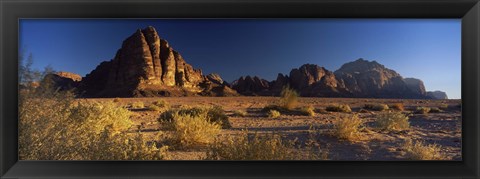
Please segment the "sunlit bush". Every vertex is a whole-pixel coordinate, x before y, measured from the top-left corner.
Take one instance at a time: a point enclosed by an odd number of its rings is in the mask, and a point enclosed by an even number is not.
[[[408,116],[405,115],[400,112],[387,112],[389,113],[378,114],[376,117],[375,121],[378,127],[385,130],[402,130],[409,129],[410,125]]]
[[[162,113],[160,117],[160,121],[172,121],[176,115],[184,116],[188,115],[193,117],[206,116],[205,119],[210,122],[213,123],[219,124],[222,128],[231,128],[231,125],[225,112],[220,106],[216,106],[212,107],[208,107],[210,108],[202,107],[182,107],[178,109],[171,109],[166,111]]]
[[[427,107],[417,107],[415,113],[420,114],[428,114],[430,112],[431,108]]]
[[[306,106],[299,109],[299,110],[303,115],[310,116],[315,116],[315,108],[312,106]]]
[[[398,111],[404,111],[405,110],[404,105],[403,103],[396,103],[392,105],[391,104],[390,108]]]
[[[298,102],[298,98],[299,96],[297,92],[293,89],[288,86],[286,86],[282,89],[281,93],[281,97],[279,102],[281,107],[282,107],[288,110],[292,110],[293,109],[297,106]]]
[[[234,116],[243,117],[247,116],[247,112],[242,110],[237,110],[233,111],[233,114]]]
[[[267,112],[267,116],[271,118],[277,118],[281,116],[281,113],[279,111],[275,110],[271,110]]]
[[[405,156],[407,159],[414,160],[445,160],[446,158],[441,152],[441,148],[440,146],[436,144],[432,144],[426,145],[422,142],[420,141],[413,142],[411,139],[407,139],[405,143],[403,144],[402,149],[406,152]]]
[[[365,104],[364,107],[366,109],[376,111],[384,111],[389,109],[388,105],[384,104]]]
[[[363,123],[363,120],[356,115],[351,115],[353,116],[346,116],[338,118],[337,118],[333,128],[334,130],[333,134],[337,137],[337,138],[346,140],[353,141],[359,138],[360,136],[360,128]]]
[[[352,111],[349,105],[342,105],[336,104],[332,104],[326,107],[326,111],[337,112],[344,112],[348,113],[352,112]]]
[[[206,114],[201,114],[197,116],[192,115],[180,114],[176,114],[170,122],[169,126],[173,131],[173,136],[172,138],[175,143],[183,147],[191,147],[191,146],[207,144],[212,143],[217,135],[221,132],[221,126],[216,123],[212,123],[206,118],[208,118]]]

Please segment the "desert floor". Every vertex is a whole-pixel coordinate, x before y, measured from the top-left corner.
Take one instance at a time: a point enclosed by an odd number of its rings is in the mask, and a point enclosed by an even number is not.
[[[335,98],[299,98],[299,106],[311,105],[317,110],[315,116],[307,116],[295,114],[283,114],[278,118],[273,119],[268,117],[261,111],[263,107],[274,103],[279,99],[276,97],[164,97],[160,98],[117,98],[118,104],[125,105],[140,101],[147,105],[160,99],[165,100],[173,108],[183,105],[196,106],[210,106],[217,105],[222,107],[226,112],[233,127],[229,129],[222,129],[221,134],[236,135],[247,129],[249,133],[269,133],[274,132],[280,134],[287,140],[291,140],[300,144],[298,150],[302,150],[302,146],[309,142],[327,152],[327,160],[405,160],[405,152],[400,148],[407,138],[423,141],[427,144],[436,144],[440,146],[443,154],[450,160],[461,160],[461,113],[460,100],[417,100],[395,99],[367,99]],[[405,107],[404,113],[413,112],[418,106],[433,107],[438,107],[442,104],[448,104],[448,108],[439,113],[417,114],[409,114],[410,129],[397,132],[380,130],[375,127],[374,119],[377,114],[385,112],[371,111],[360,113],[359,111],[366,104],[381,103],[390,105],[396,103],[403,103]],[[162,125],[158,120],[162,111],[132,110],[134,114],[132,118],[136,126],[131,132],[140,131],[151,141],[158,142],[159,135],[169,131],[162,130]],[[352,114],[357,113],[364,121],[364,128],[359,139],[354,141],[340,140],[330,134],[334,123],[339,116]],[[171,147],[169,154],[171,160],[198,160],[205,156],[205,147],[184,149]],[[348,104],[352,109],[353,113],[331,112],[318,112],[331,104]],[[234,110],[242,110],[247,112],[247,116],[241,117],[233,115]],[[86,99],[97,101],[114,100],[110,99]]]

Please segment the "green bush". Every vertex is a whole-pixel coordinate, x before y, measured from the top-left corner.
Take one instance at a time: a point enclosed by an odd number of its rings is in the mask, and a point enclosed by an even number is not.
[[[337,112],[344,112],[348,113],[352,112],[352,111],[349,105],[341,105],[337,104],[334,104],[330,105],[326,107],[326,111]]]
[[[384,104],[365,104],[364,107],[366,109],[376,111],[384,111],[389,109],[388,105]]]
[[[386,130],[402,130],[409,129],[410,125],[408,119],[409,121],[409,118],[403,114],[399,112],[387,112],[389,113],[378,114],[375,120],[376,123],[379,128]]]

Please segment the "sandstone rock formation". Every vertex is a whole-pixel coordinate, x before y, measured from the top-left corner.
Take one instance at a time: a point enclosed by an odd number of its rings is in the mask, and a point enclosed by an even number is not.
[[[446,93],[442,91],[438,91],[439,90],[435,91],[429,91],[425,94],[429,97],[433,99],[448,99],[448,97]]]
[[[301,96],[312,97],[343,97],[388,98],[427,98],[424,85],[421,80],[413,78],[404,78],[399,74],[393,70],[389,69],[375,61],[370,61],[360,59],[344,64],[337,71],[333,72],[314,64],[306,64],[291,70],[289,75],[278,74],[276,80],[269,82],[262,80],[262,82],[251,77],[241,77],[232,84],[232,88],[245,95],[279,95],[283,87],[287,85],[296,90]]]
[[[352,96],[359,97],[388,98],[425,98],[425,89],[423,86],[423,82],[415,79],[408,79],[407,83],[402,76],[393,70],[389,69],[375,61],[367,61],[359,58],[358,60],[344,64],[335,73],[338,79],[345,85],[345,89],[354,95]]]
[[[49,88],[53,88],[53,90],[71,90],[76,89],[79,85],[82,78],[80,75],[68,72],[54,72],[56,73],[51,73],[46,75],[38,85],[37,87],[40,86],[48,86]]]
[[[220,94],[213,92],[207,92],[211,95],[236,95],[221,83],[217,83],[220,75],[207,77],[203,75],[201,70],[193,68],[190,64],[186,63],[182,56],[170,46],[166,40],[160,38],[154,27],[148,27],[142,30],[138,30],[132,35],[125,40],[113,59],[102,63],[82,80],[81,87],[85,96],[92,97],[120,97],[143,96],[183,96],[188,95],[205,94],[205,87],[218,88],[223,90],[217,90]],[[213,83],[209,80],[214,80]]]
[[[232,83],[232,88],[234,89],[241,94],[246,95],[267,95],[268,92],[269,94],[269,82],[256,76],[253,77],[249,76],[244,77],[242,76],[237,80],[233,82]]]

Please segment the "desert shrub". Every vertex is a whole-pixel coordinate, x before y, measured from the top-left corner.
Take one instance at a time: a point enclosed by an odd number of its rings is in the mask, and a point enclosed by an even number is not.
[[[388,105],[384,104],[365,104],[364,107],[366,109],[376,111],[384,111],[389,109]]]
[[[447,104],[442,103],[444,104],[440,104],[439,108],[443,110],[445,110],[449,108],[449,105]]]
[[[206,116],[206,120],[212,123],[216,123],[222,126],[222,128],[231,128],[231,125],[225,112],[220,106],[215,106],[210,108],[202,107],[182,107],[178,109],[171,109],[166,111],[162,113],[160,117],[160,121],[172,121],[176,115],[198,117],[204,115]]]
[[[279,111],[275,110],[271,110],[267,112],[267,116],[271,118],[277,118],[281,116],[281,113]]]
[[[170,126],[173,132],[172,140],[177,144],[183,147],[189,147],[197,145],[208,144],[213,142],[216,136],[220,133],[221,129],[220,125],[216,123],[211,123],[208,119],[208,117],[205,113],[197,116],[189,115],[184,115],[178,114],[173,116],[174,120],[170,121]]]
[[[160,111],[163,109],[161,107],[154,105],[149,105],[147,108],[148,110],[153,111]]]
[[[406,152],[405,156],[407,159],[414,160],[444,160],[445,158],[444,156],[441,152],[441,147],[435,144],[431,144],[427,145],[420,141],[413,142],[411,139],[407,139],[405,143],[403,144],[402,149]]]
[[[68,116],[72,123],[76,123],[80,125],[84,125],[85,130],[89,129],[94,131],[98,133],[104,130],[105,126],[110,126],[114,132],[124,131],[130,128],[134,123],[130,120],[131,112],[125,108],[119,107],[113,102],[106,102],[102,103],[96,102],[79,102],[78,105],[72,106],[69,110],[70,116]]]
[[[242,110],[237,110],[233,111],[233,113],[234,116],[245,117],[247,114],[247,112]]]
[[[162,100],[159,100],[155,101],[151,104],[160,108],[168,108],[169,106],[169,105],[166,101]]]
[[[444,111],[442,110],[437,107],[434,107],[430,108],[429,114],[430,113],[440,113]]]
[[[337,104],[334,104],[330,105],[326,107],[326,111],[337,112],[345,112],[347,113],[352,112],[352,111],[349,105],[341,105]]]
[[[405,110],[404,105],[403,103],[396,103],[392,105],[391,104],[390,108],[398,111],[404,111]]]
[[[23,94],[19,107],[19,157],[23,160],[150,160],[165,159],[167,147],[158,148],[155,144],[149,145],[140,134],[126,134],[125,131],[133,124],[130,120],[130,112],[124,108],[118,107],[112,102],[101,103],[95,102],[74,102],[73,98],[62,96],[51,98],[39,97],[31,96],[27,98]]]
[[[130,105],[132,107],[130,108],[137,109],[141,109],[145,108],[145,106],[143,102],[139,101],[137,102],[135,102]]]
[[[293,109],[297,106],[298,102],[298,98],[299,96],[297,92],[293,89],[288,86],[286,86],[282,89],[281,93],[281,97],[279,102],[281,107],[282,107],[288,110],[292,110]]]
[[[315,110],[314,112],[315,108],[312,106],[305,106],[301,108],[300,107],[299,112],[300,112],[304,115],[309,116],[315,116]]]
[[[389,113],[378,114],[376,117],[375,121],[378,127],[385,130],[402,130],[409,129],[410,125],[408,119],[409,121],[409,118],[400,112],[387,112]]]
[[[415,111],[415,113],[420,114],[426,114],[430,112],[431,108],[427,107],[417,107]]]
[[[363,123],[363,120],[356,115],[351,115],[353,116],[346,116],[338,118],[337,118],[333,128],[334,130],[333,135],[340,139],[342,139],[352,141],[358,139],[360,135],[360,129],[359,129]]]
[[[256,133],[253,137],[249,137],[247,132],[243,132],[239,137],[228,137],[225,141],[221,141],[217,140],[214,144],[210,146],[207,152],[206,160],[293,160],[298,159],[296,154],[289,148],[293,145],[283,141],[279,135],[275,134],[268,134],[261,136]]]

